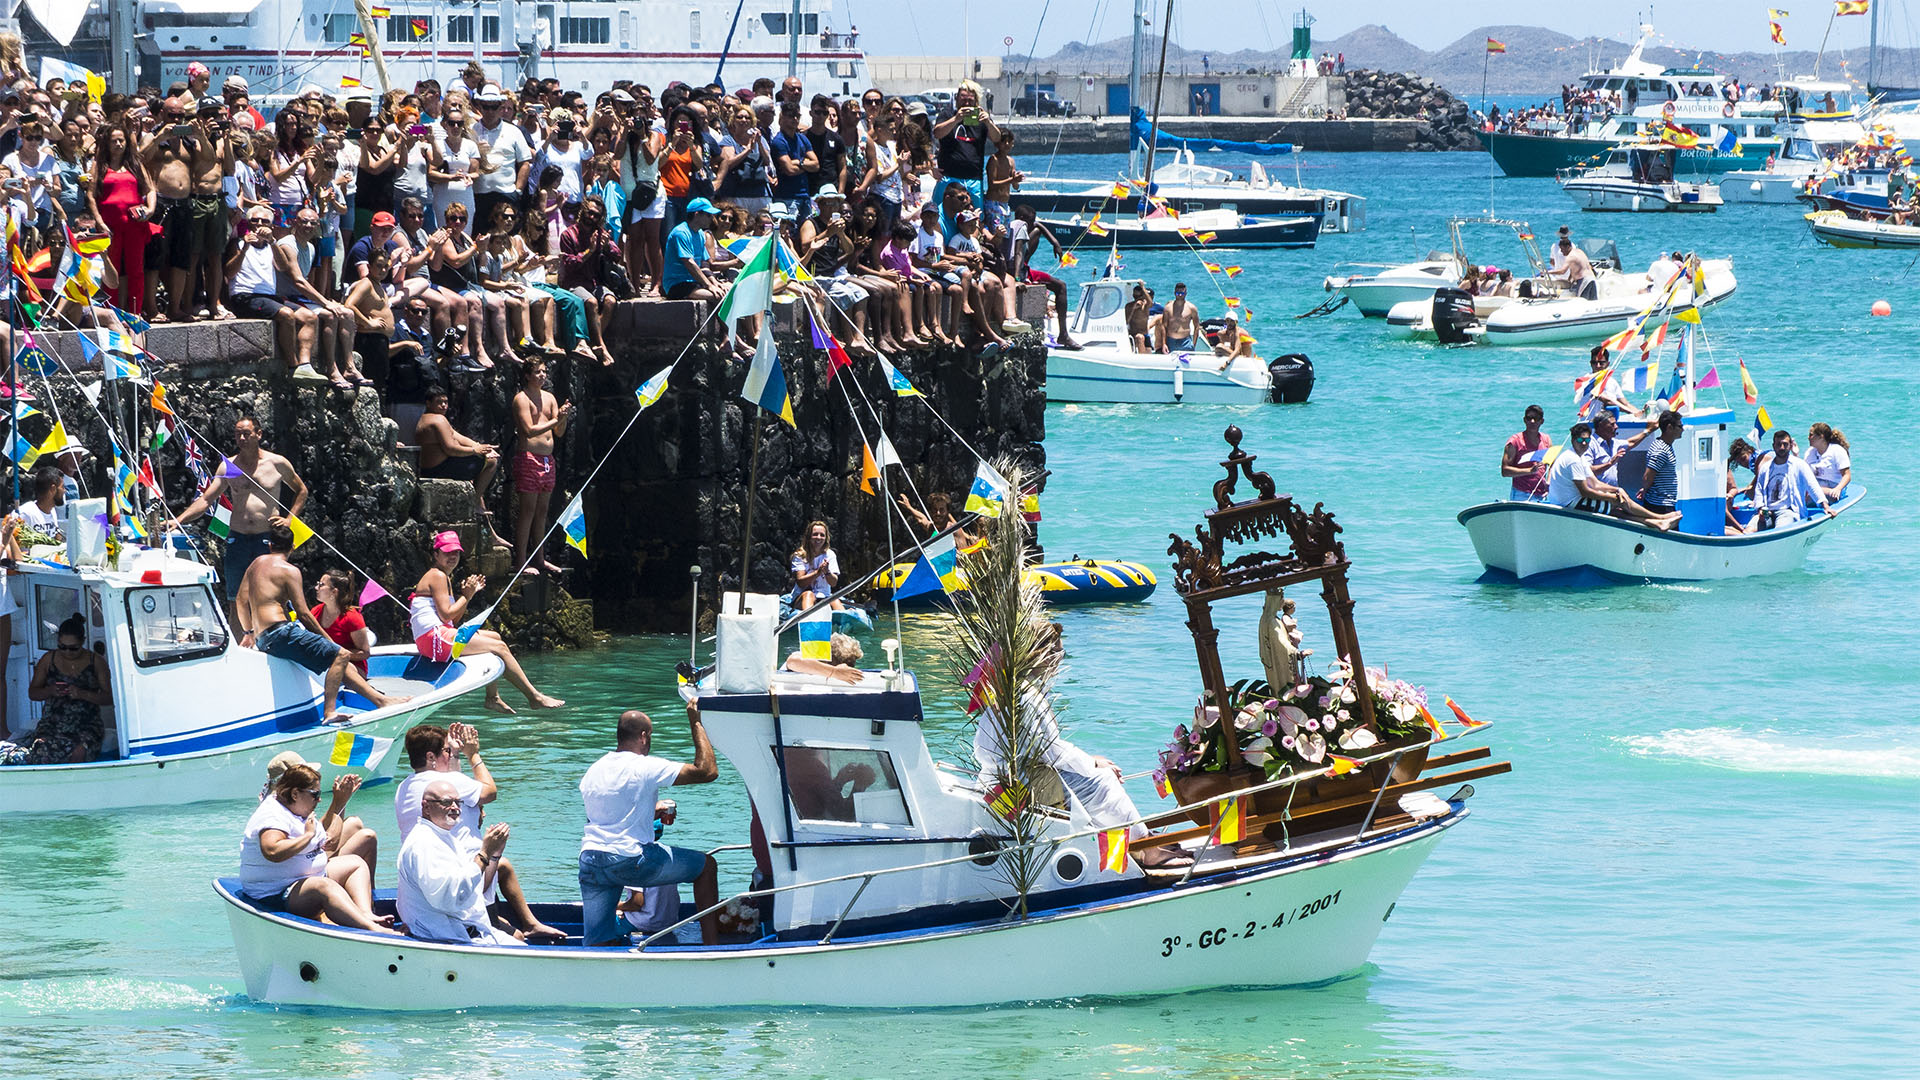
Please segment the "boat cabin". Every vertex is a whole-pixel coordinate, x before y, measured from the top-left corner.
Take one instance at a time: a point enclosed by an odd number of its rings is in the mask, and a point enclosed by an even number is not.
[[[1080,301],[1073,309],[1070,328],[1071,335],[1083,346],[1104,346],[1131,350],[1131,338],[1127,329],[1125,307],[1131,301],[1134,288],[1145,285],[1142,280],[1112,277],[1104,277],[1083,284]]]
[[[1683,413],[1684,434],[1674,444],[1678,487],[1676,507],[1682,515],[1676,531],[1697,535],[1718,536],[1725,532],[1727,459],[1732,440],[1727,431],[1736,418],[1728,408]],[[1616,469],[1621,485],[1630,493],[1637,491],[1646,466],[1646,452],[1652,440],[1658,438],[1657,431],[1624,456]],[[1651,413],[1641,420],[1618,415],[1619,439],[1626,441],[1648,428],[1657,426],[1658,413]]]

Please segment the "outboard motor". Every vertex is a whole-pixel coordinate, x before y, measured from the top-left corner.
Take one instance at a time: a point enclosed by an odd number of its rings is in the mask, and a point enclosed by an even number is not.
[[[1313,365],[1305,354],[1286,354],[1271,361],[1268,366],[1272,380],[1271,399],[1277,403],[1304,403],[1308,401],[1315,379]]]
[[[1434,293],[1431,317],[1432,326],[1437,339],[1441,344],[1460,344],[1468,341],[1467,330],[1477,322],[1472,296],[1463,290],[1452,288],[1440,288]]]

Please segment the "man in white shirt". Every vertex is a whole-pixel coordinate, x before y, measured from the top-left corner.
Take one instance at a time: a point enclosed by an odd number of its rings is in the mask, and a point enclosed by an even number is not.
[[[397,912],[409,935],[420,940],[495,945],[522,945],[521,935],[497,929],[490,919],[485,899],[495,883],[510,828],[503,823],[489,827],[477,850],[471,850],[453,831],[461,828],[462,800],[451,783],[436,779],[423,788],[419,823],[408,835],[398,859]]]
[[[1620,517],[1650,525],[1661,531],[1671,529],[1681,516],[1678,511],[1666,514],[1656,514],[1635,502],[1619,487],[1601,482],[1596,478],[1588,458],[1592,430],[1589,424],[1582,422],[1571,427],[1568,445],[1549,449],[1547,453],[1548,504],[1565,508],[1592,509],[1608,504],[1617,508]]]
[[[1835,512],[1807,462],[1793,452],[1793,440],[1788,432],[1781,430],[1773,433],[1773,450],[1757,464],[1754,496],[1757,512],[1749,521],[1745,531],[1752,532],[1790,525],[1807,518],[1810,505],[1818,505],[1830,518]]]
[[[397,783],[395,805],[397,824],[403,845],[423,819],[423,799],[429,786],[445,782],[458,800],[460,814],[452,825],[443,825],[468,856],[482,847],[483,806],[496,800],[499,790],[481,757],[477,729],[457,722],[447,729],[431,724],[416,725],[405,735],[405,747],[414,772]],[[491,911],[535,940],[564,940],[564,934],[540,921],[531,911],[511,862],[502,859],[486,893],[491,897],[497,885],[499,899],[488,904]],[[457,758],[464,755],[471,776],[460,771]]]
[[[1593,437],[1585,455],[1595,478],[1605,484],[1618,485],[1617,466],[1624,456],[1648,437],[1656,429],[1650,424],[1629,440],[1618,439],[1618,422],[1610,411],[1600,410],[1592,422]]]
[[[518,193],[527,186],[533,152],[525,136],[517,126],[503,119],[505,97],[497,86],[489,84],[473,97],[480,119],[473,127],[473,138],[481,150],[480,167],[473,184],[475,204],[473,220],[476,228],[490,228],[495,208],[502,203],[516,202]]]
[[[657,790],[677,784],[707,784],[718,777],[717,763],[695,703],[688,703],[688,714],[695,761],[687,765],[651,755],[651,719],[639,710],[625,711],[618,720],[615,750],[603,756],[590,767],[579,785],[588,819],[581,846],[578,871],[583,903],[583,943],[589,946],[625,945],[628,941],[616,909],[625,888],[641,889],[692,881],[696,906],[702,910],[718,906],[717,864],[702,851],[659,844],[652,825],[660,810]],[[703,942],[715,945],[719,936],[719,915],[714,911],[701,920]]]

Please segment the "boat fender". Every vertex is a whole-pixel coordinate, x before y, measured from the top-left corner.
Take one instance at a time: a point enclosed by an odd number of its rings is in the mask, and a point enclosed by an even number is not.
[[[1185,368],[1176,368],[1173,374],[1174,376],[1173,395],[1176,401],[1182,400],[1184,394],[1184,382]]]

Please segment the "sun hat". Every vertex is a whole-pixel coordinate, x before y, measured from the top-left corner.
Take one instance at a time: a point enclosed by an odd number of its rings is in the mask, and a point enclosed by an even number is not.
[[[291,768],[298,766],[306,766],[318,771],[320,766],[316,763],[305,760],[297,751],[288,750],[278,754],[271,759],[265,769],[270,785]]]
[[[500,103],[505,101],[505,96],[497,85],[490,83],[484,85],[473,97],[474,101],[480,103]]]
[[[464,552],[464,548],[457,533],[451,530],[447,530],[437,533],[433,538],[431,544],[432,550],[437,553],[446,552]]]
[[[828,200],[844,200],[844,197],[833,184],[825,184],[812,196],[815,203]]]

